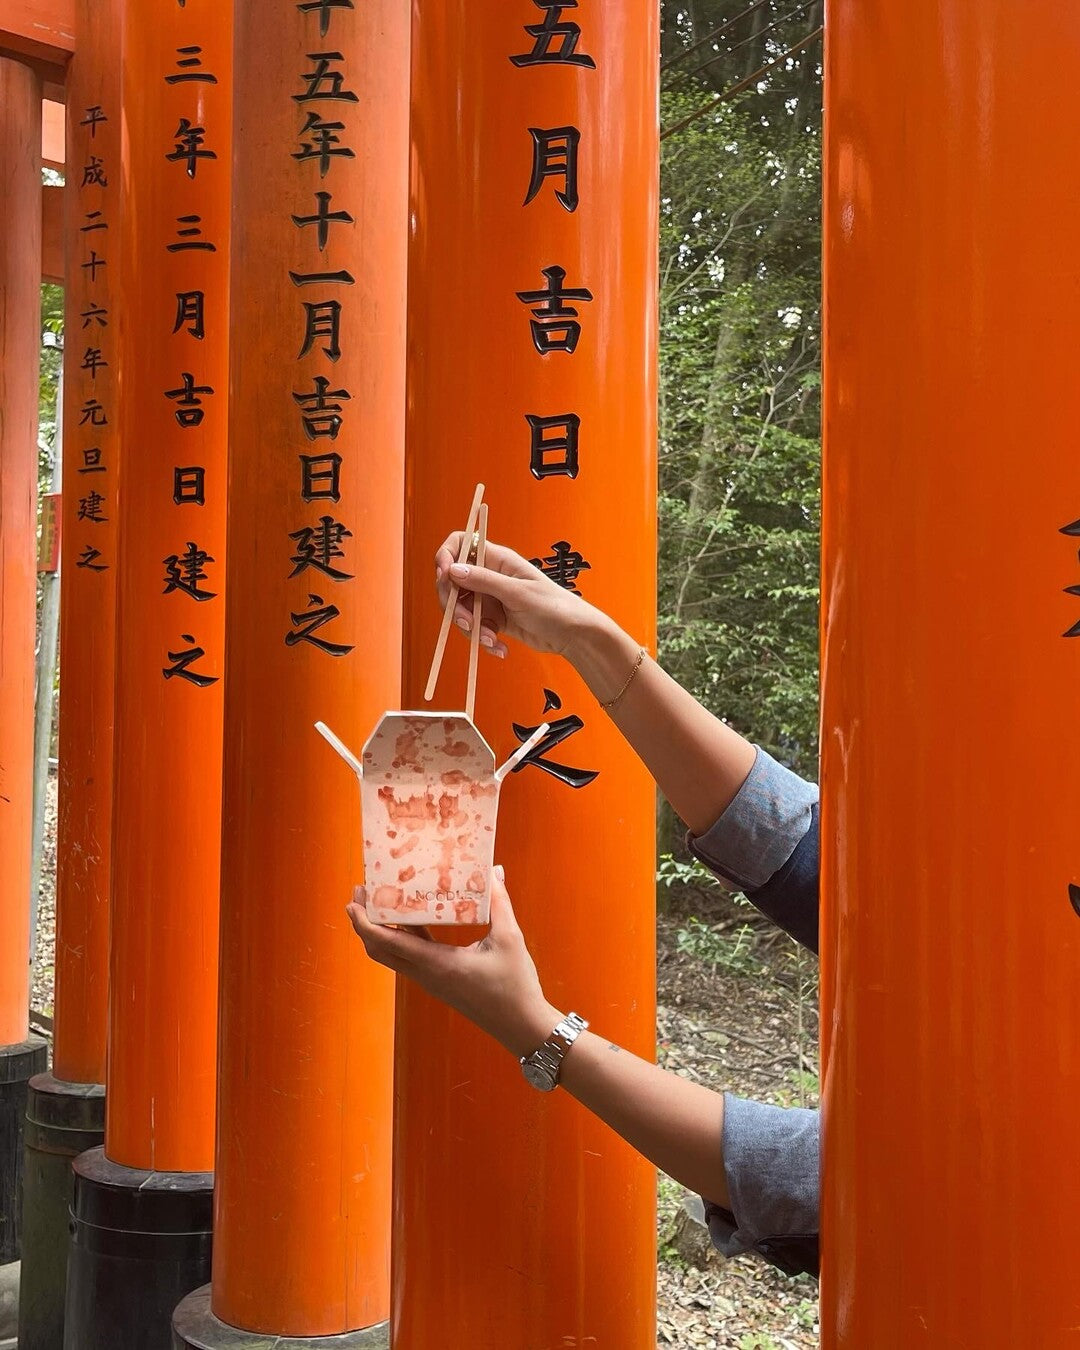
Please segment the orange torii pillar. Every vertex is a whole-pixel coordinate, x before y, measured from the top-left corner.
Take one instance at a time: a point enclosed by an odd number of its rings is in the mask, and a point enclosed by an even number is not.
[[[494,538],[508,543],[613,614],[646,645],[654,643],[658,16],[650,0],[556,6],[524,0],[482,0],[468,10],[425,0],[414,6],[412,240],[409,297],[410,399],[407,426],[405,707],[419,707],[440,619],[433,592],[433,549],[464,518],[475,482],[487,484]],[[535,1093],[502,1048],[403,981],[398,1006],[392,1331],[395,1350],[424,1350],[441,1343],[481,1350],[572,1344],[607,1350],[644,1350],[655,1345],[655,1172],[569,1097]],[[654,1055],[654,786],[567,664],[515,648],[509,662],[483,665],[476,721],[501,759],[545,719],[553,733],[503,788],[497,854],[550,999],[643,1056]],[[435,706],[462,706],[465,642],[454,643]],[[433,1196],[454,1230],[432,1221]]]
[[[1074,374],[1080,204],[1072,168],[1077,147],[1074,74],[1080,75],[1080,13],[1053,0],[917,0],[910,4],[833,0],[827,63],[825,577],[823,746],[825,1131],[822,1345],[827,1350],[1004,1350],[1019,1345],[1059,1350],[1076,1345],[1080,1292],[1076,1277],[1077,1103],[1080,1098],[1080,536],[1080,386]]]
[[[260,1347],[280,1335],[291,1345],[386,1346],[388,1326],[394,988],[391,975],[366,960],[343,911],[363,870],[358,783],[314,729],[322,719],[359,751],[380,716],[400,698],[410,9],[399,1],[278,0],[271,19],[262,0],[240,0],[236,7],[234,137],[238,147],[233,202],[229,545],[221,931],[221,1021],[213,1283],[182,1301],[173,1320],[175,1346]]]
[[[38,388],[40,341],[41,214],[41,80],[28,66],[0,54],[0,368],[0,1268],[19,1259],[23,1123],[29,1080],[47,1066],[46,1042],[29,1035],[29,933],[36,586],[36,515]]]
[[[120,0],[77,0],[78,46],[68,67],[64,204],[65,344],[64,474],[62,548],[60,713],[53,1070],[32,1079],[27,1110],[23,1255],[19,1318],[20,1350],[51,1350],[62,1345],[72,1158],[103,1142],[112,794],[116,555],[116,493],[119,440],[119,319],[115,296],[119,271],[120,111]]]
[[[76,1160],[74,1219],[67,1302],[67,1350],[123,1345],[168,1346],[175,1302],[209,1275],[215,1097],[221,753],[224,658],[225,523],[228,357],[228,273],[232,34],[231,7],[212,0],[129,0],[124,17],[122,191],[123,230],[118,251],[121,382],[120,435],[126,454],[119,499],[99,489],[100,514],[118,516],[115,739],[106,1139]]]

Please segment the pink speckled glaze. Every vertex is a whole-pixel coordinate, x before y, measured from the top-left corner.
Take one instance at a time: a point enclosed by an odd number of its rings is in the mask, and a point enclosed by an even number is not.
[[[361,791],[368,912],[373,922],[422,925],[487,923],[499,795],[494,754],[471,721],[462,714],[395,712],[384,715],[363,749]]]

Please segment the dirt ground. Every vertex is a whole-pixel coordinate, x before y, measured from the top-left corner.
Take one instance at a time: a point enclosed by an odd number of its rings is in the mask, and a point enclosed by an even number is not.
[[[769,935],[760,924],[751,933],[742,929],[752,914],[714,891],[673,895],[658,922],[658,1058],[665,1067],[708,1086],[784,1105],[816,1105],[817,1077],[816,963],[781,935]],[[659,1238],[657,1346],[706,1350],[812,1350],[819,1345],[817,1283],[808,1277],[790,1279],[752,1256],[727,1260],[679,1237],[677,1217],[686,1193],[666,1177],[659,1178]],[[55,777],[50,783],[32,1007],[51,1015],[55,926]]]
[[[770,935],[759,922],[755,932],[740,933],[752,913],[713,892],[702,896],[680,896],[658,922],[658,1058],[665,1067],[713,1088],[783,1105],[817,1105],[817,962],[782,934]],[[809,1277],[789,1278],[757,1258],[745,1256],[727,1260],[712,1252],[699,1264],[688,1264],[673,1247],[674,1219],[686,1193],[663,1176],[659,1183],[658,1347],[705,1347],[709,1350],[809,1350],[819,1345],[817,1283]],[[691,951],[680,951],[679,933],[693,933],[692,916],[721,936],[709,955],[721,958],[714,963],[696,951],[702,944],[690,938]]]

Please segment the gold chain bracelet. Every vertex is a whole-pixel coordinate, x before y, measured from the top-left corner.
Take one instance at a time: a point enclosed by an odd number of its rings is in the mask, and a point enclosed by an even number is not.
[[[616,695],[609,701],[600,703],[600,707],[610,713],[624,697],[638,673],[647,654],[646,650],[643,646],[639,651],[637,659],[627,679]]]

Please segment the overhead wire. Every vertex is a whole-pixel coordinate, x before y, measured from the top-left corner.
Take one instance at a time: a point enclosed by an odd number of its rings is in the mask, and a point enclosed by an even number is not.
[[[677,73],[688,78],[699,74],[713,64],[732,55],[752,42],[758,41],[784,24],[809,7],[813,0],[804,0],[796,8],[776,19],[766,27],[749,35],[730,47],[717,53],[702,64],[690,71],[681,71]]]
[[[769,0],[755,0],[747,8],[706,35],[667,61],[661,63],[660,69],[661,73],[677,64],[705,44],[721,36],[745,18],[771,1]]]
[[[749,88],[764,76],[807,47],[824,33],[824,25],[819,27],[773,60],[707,102],[670,127],[661,131],[660,136],[661,141],[682,130],[700,117]]]

